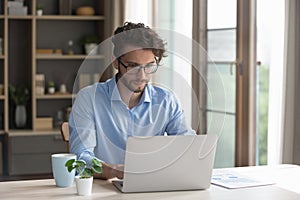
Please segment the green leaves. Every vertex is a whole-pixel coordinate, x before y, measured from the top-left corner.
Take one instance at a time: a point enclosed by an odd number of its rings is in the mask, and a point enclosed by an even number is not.
[[[77,167],[74,166],[76,165],[73,165],[75,161],[75,159],[72,159],[68,160],[65,164],[66,168],[67,166],[68,172],[70,172]]]
[[[69,172],[70,172],[75,169],[77,170],[78,174],[81,178],[88,178],[92,176],[93,176],[94,173],[102,173],[102,164],[98,159],[94,158],[92,160],[92,165],[91,167],[87,167],[87,165],[85,161],[83,160],[79,160],[71,159],[66,162],[65,165],[67,168]]]
[[[16,106],[17,105],[26,105],[26,104],[30,97],[28,88],[26,88],[26,87],[22,85],[18,86],[14,86],[10,85],[9,87],[10,95]]]
[[[79,44],[80,43],[81,45],[93,43],[99,44],[101,42],[100,38],[96,35],[88,35],[84,37],[80,40]]]
[[[92,158],[92,162],[93,166],[92,164],[92,170],[96,173],[102,173],[102,164],[99,160],[94,158],[93,160]]]

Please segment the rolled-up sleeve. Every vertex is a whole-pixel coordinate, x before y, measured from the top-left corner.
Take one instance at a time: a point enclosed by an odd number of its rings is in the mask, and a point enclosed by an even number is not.
[[[166,127],[166,131],[168,135],[195,135],[196,133],[191,127],[187,125],[184,115],[184,112],[177,99],[176,99],[174,95],[170,95],[166,98],[168,102],[169,107],[168,105],[169,110],[168,111],[169,119]]]
[[[94,156],[94,149],[96,145],[96,134],[93,110],[94,100],[94,95],[90,91],[92,90],[86,90],[84,89],[79,92],[73,105],[72,110],[69,121],[70,139],[69,143],[70,147],[70,152],[76,154],[78,159],[84,160],[89,164]]]

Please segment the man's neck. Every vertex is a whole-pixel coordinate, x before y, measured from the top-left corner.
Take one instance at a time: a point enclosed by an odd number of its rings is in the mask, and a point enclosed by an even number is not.
[[[120,81],[118,81],[119,78],[117,74],[117,85],[119,92],[120,96],[122,100],[130,109],[137,105],[142,96],[143,92],[140,92],[136,93],[130,90]]]

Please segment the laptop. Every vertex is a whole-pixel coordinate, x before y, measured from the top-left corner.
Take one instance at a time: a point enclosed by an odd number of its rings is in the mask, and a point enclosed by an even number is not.
[[[150,192],[163,191],[186,190],[201,190],[209,188],[211,180],[217,142],[217,135],[211,134],[207,135],[169,136],[137,137],[129,137],[127,141],[126,148],[124,168],[124,175],[123,180],[116,180],[112,182],[120,191],[125,193],[134,192]]]

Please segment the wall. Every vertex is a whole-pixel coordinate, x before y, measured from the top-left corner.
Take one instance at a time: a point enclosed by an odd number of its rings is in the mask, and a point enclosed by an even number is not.
[[[300,164],[300,113],[300,108],[299,104],[300,100],[300,91],[299,87],[300,83],[300,36],[300,12],[296,12],[295,23],[295,56],[295,88],[295,93],[294,106],[295,110],[294,117],[294,135],[293,156],[293,163],[298,164]],[[299,11],[300,9],[300,2],[298,1],[294,4],[296,4],[296,10]]]

